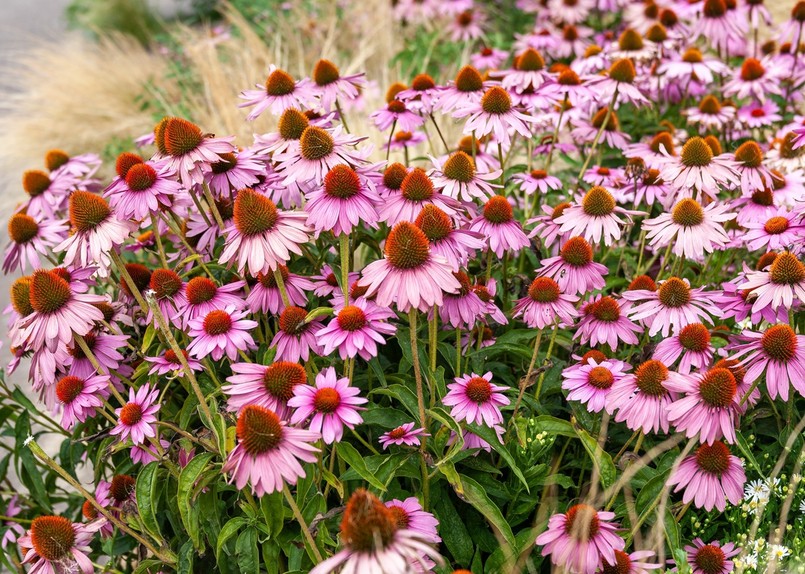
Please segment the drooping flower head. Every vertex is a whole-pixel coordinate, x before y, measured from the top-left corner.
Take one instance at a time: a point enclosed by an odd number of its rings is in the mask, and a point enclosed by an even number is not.
[[[664,383],[669,390],[686,394],[669,407],[668,418],[678,431],[685,433],[688,438],[698,436],[700,441],[711,445],[717,440],[723,438],[731,444],[735,442],[735,429],[738,417],[740,399],[735,378],[732,372],[726,368],[720,367],[686,376],[679,380],[669,380]]]
[[[249,405],[256,405],[271,410],[283,419],[287,419],[291,412],[286,403],[294,396],[294,387],[307,383],[307,375],[303,366],[295,362],[283,361],[277,361],[267,366],[251,363],[233,363],[231,367],[233,374],[226,379],[229,384],[222,386],[221,390],[227,397],[227,409],[231,411],[239,411]]]
[[[739,505],[743,497],[743,488],[746,478],[742,463],[739,458],[731,454],[729,447],[721,441],[715,441],[712,445],[702,444],[695,453],[686,457],[680,464],[668,481],[668,485],[675,486],[674,493],[684,489],[683,500],[685,504],[693,502],[697,508],[703,508],[708,511],[715,508],[722,513],[725,509],[727,500],[733,505]]]
[[[650,432],[669,432],[668,409],[669,405],[678,398],[678,394],[667,389],[664,383],[670,379],[676,380],[682,378],[679,374],[668,369],[662,362],[652,359],[640,364],[633,373],[626,374],[613,384],[607,397],[607,412],[615,412],[615,422],[625,422],[627,427],[632,430],[642,430],[646,435]]]
[[[28,267],[33,270],[41,267],[41,256],[47,254],[49,249],[62,242],[67,231],[66,221],[47,218],[35,218],[25,213],[19,212],[11,216],[7,227],[10,241],[6,249],[3,261],[3,272],[7,274],[16,270],[23,271]]]

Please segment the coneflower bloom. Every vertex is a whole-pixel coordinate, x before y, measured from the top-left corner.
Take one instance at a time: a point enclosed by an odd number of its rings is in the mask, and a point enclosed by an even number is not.
[[[425,206],[433,205],[452,217],[464,210],[459,201],[436,191],[433,181],[422,168],[415,168],[406,174],[400,185],[399,192],[387,194],[379,208],[379,218],[391,227],[402,221],[413,222]]]
[[[254,106],[245,119],[252,121],[261,115],[264,111],[268,110],[274,115],[281,115],[287,108],[294,108],[309,107],[315,100],[314,92],[305,81],[295,81],[291,75],[272,64],[269,67],[267,78],[264,85],[255,84],[256,90],[246,90],[240,93],[240,98],[246,100],[237,107],[247,107]]]
[[[604,409],[607,403],[607,396],[615,383],[622,378],[631,367],[622,361],[609,359],[599,362],[594,358],[589,358],[586,364],[567,369],[562,372],[562,388],[568,391],[567,399],[585,404],[588,411],[597,413]]]
[[[346,100],[353,100],[358,98],[360,94],[359,90],[366,85],[365,73],[358,73],[345,76],[341,76],[338,68],[330,61],[322,59],[315,64],[312,75],[312,81],[308,80],[305,85],[315,96],[324,110],[328,111],[332,109],[338,98],[342,98]]]
[[[327,173],[322,186],[317,186],[306,194],[307,201],[304,208],[308,215],[307,223],[318,232],[331,231],[336,235],[348,235],[357,226],[361,224],[377,229],[378,214],[375,207],[382,202],[376,191],[373,181],[362,173],[344,164],[338,164]]]
[[[737,286],[745,280],[746,268],[744,272],[740,272],[736,279],[721,284],[722,292],[714,298],[722,313],[721,318],[725,320],[733,318],[737,324],[748,320],[752,324],[757,325],[763,320],[773,323],[787,321],[788,314],[787,309],[783,306],[778,307],[776,311],[772,310],[770,306],[765,306],[753,311],[753,302],[749,296],[753,295],[751,290],[741,289]],[[764,266],[771,264],[764,261]],[[777,254],[772,253],[775,257]]]
[[[459,13],[448,26],[450,37],[453,42],[469,42],[482,37],[484,33],[484,27],[483,25],[486,21],[486,15],[482,12],[476,9],[468,9]]]
[[[778,122],[782,122],[782,118],[779,107],[773,100],[767,100],[763,102],[752,101],[738,109],[737,118],[739,122],[749,129],[764,128]]]
[[[309,574],[328,574],[338,571],[344,574],[362,572],[382,572],[386,574],[407,574],[411,572],[425,572],[431,568],[432,560],[442,562],[441,556],[428,544],[430,540],[419,531],[400,527],[394,512],[388,508],[374,495],[364,489],[358,489],[351,496],[346,506],[340,529],[342,541],[345,547],[328,559],[320,563],[311,570]]]
[[[582,237],[571,237],[562,246],[558,255],[541,261],[541,267],[537,270],[537,274],[546,276],[555,280],[563,292],[569,294],[583,294],[589,291],[603,288],[605,284],[604,276],[608,273],[607,267],[593,261],[593,251],[589,243]]]
[[[691,323],[680,330],[672,337],[663,339],[655,348],[652,358],[660,361],[666,365],[671,366],[681,357],[680,363],[677,369],[680,374],[686,375],[690,373],[693,367],[700,370],[710,365],[713,357],[714,349],[711,343],[711,338],[709,329],[701,323]]]
[[[523,52],[514,58],[514,69],[502,72],[503,77],[501,82],[502,86],[508,90],[513,90],[518,93],[522,93],[528,90],[534,91],[538,89],[544,84],[552,80],[551,75],[545,68],[545,62],[540,53],[536,50],[532,48],[528,48]]]
[[[440,88],[436,96],[436,100],[434,104],[434,109],[439,110],[445,113],[449,113],[466,102],[470,101],[479,104],[485,91],[491,84],[490,82],[484,82],[483,78],[476,68],[474,63],[473,66],[465,66],[460,69],[457,74],[454,81],[448,82],[447,86]]]
[[[423,207],[415,221],[415,225],[421,229],[430,242],[431,252],[446,259],[455,272],[465,266],[478,249],[482,249],[486,243],[482,234],[466,229],[456,228],[454,221],[443,211],[431,203]]]
[[[656,73],[663,75],[669,80],[679,80],[684,82],[695,76],[706,85],[712,85],[714,81],[714,74],[723,75],[729,71],[729,67],[717,58],[704,55],[697,47],[688,47],[679,58],[661,61]]]
[[[254,144],[251,149],[257,156],[262,157],[268,155],[284,153],[297,146],[304,130],[312,124],[321,127],[321,119],[311,121],[305,113],[296,107],[284,109],[277,123],[277,131],[264,134],[254,134]]]
[[[613,196],[605,187],[595,186],[588,190],[579,204],[568,207],[564,210],[561,216],[556,219],[556,223],[561,225],[560,232],[584,237],[588,241],[597,243],[601,241],[607,246],[621,237],[621,228],[625,223],[617,214],[622,214],[626,216],[627,220],[631,221],[631,215],[638,215],[644,212],[632,211],[618,207]]]
[[[350,386],[349,377],[338,378],[334,367],[326,367],[316,377],[314,386],[298,385],[293,388],[294,396],[286,403],[294,410],[290,424],[298,424],[309,419],[309,429],[321,434],[324,444],[330,444],[342,441],[344,427],[352,429],[364,421],[358,411],[363,410],[361,406],[369,400],[359,396],[360,389]]]
[[[404,89],[398,92],[395,97],[406,104],[411,110],[423,116],[432,112],[435,100],[441,88],[437,86],[431,75],[421,73],[414,77],[409,88]]]
[[[127,345],[129,337],[125,335],[114,335],[102,332],[91,331],[84,336],[84,341],[95,357],[103,372],[120,371],[122,375],[131,368],[127,365],[121,365],[125,357],[117,350]],[[85,354],[81,347],[75,343],[66,347],[71,357],[68,361],[70,375],[86,378],[96,374],[96,368]],[[117,382],[114,376],[113,381]]]
[[[386,108],[374,112],[370,116],[376,127],[382,131],[386,130],[393,126],[402,131],[407,132],[413,132],[419,127],[423,125],[425,121],[424,117],[408,109],[405,103],[396,98],[387,103]]]
[[[68,267],[86,267],[92,265],[98,266],[97,274],[101,277],[108,276],[111,259],[109,253],[124,242],[136,226],[133,222],[119,220],[115,212],[102,197],[86,191],[75,191],[69,197],[69,214],[72,232],[66,239],[54,248],[55,252],[65,252],[63,264]]]
[[[486,313],[491,319],[501,325],[506,325],[508,321],[505,315],[502,311],[495,303],[495,299],[497,288],[497,282],[493,277],[488,280],[484,278],[477,278],[475,283],[472,289],[485,304],[487,308]]]
[[[453,383],[447,384],[448,392],[441,402],[447,406],[451,406],[451,416],[456,419],[478,424],[484,424],[490,427],[503,422],[503,417],[499,407],[508,405],[510,401],[503,393],[509,390],[508,387],[495,385],[491,383],[493,376],[490,371],[481,376],[474,373],[455,378]]]
[[[136,391],[130,387],[128,402],[123,406],[115,410],[115,414],[118,418],[118,424],[108,432],[114,436],[118,436],[120,441],[125,441],[128,437],[135,446],[146,442],[146,437],[156,438],[156,414],[160,408],[159,403],[155,404],[159,395],[159,389],[155,388],[152,390],[150,384],[145,384]]]
[[[185,287],[185,294],[188,302],[180,311],[185,329],[190,321],[196,318],[201,317],[216,309],[224,309],[231,306],[239,309],[243,307],[244,301],[241,293],[246,283],[242,281],[236,281],[218,286],[210,278],[199,276],[188,281]]]
[[[258,272],[257,279],[245,301],[246,306],[254,313],[264,313],[277,314],[285,307],[274,273],[263,274]],[[298,306],[305,306],[308,300],[306,291],[312,291],[315,287],[314,283],[302,276],[290,273],[286,265],[279,265],[278,270],[281,276],[290,304]]]
[[[708,511],[715,508],[722,513],[725,509],[727,499],[733,505],[739,505],[743,498],[743,489],[746,479],[742,461],[731,453],[729,447],[721,441],[715,441],[712,445],[704,444],[700,445],[695,453],[685,458],[668,480],[668,486],[676,486],[674,493],[684,489],[683,503],[687,504],[691,502],[698,508],[703,508]]]
[[[486,90],[480,101],[475,103],[470,102],[457,108],[452,115],[456,118],[468,118],[464,125],[464,133],[473,135],[479,138],[493,133],[496,141],[503,145],[508,145],[510,141],[510,129],[527,139],[531,139],[531,131],[528,124],[539,121],[536,117],[526,115],[514,109],[511,96],[505,89],[499,86],[492,86]]]
[[[5,550],[9,544],[14,544],[18,537],[25,534],[25,529],[18,523],[11,521],[3,521],[2,526],[6,529],[0,541],[0,549]],[[18,503],[19,496],[15,494],[11,496],[3,513],[6,518],[13,518],[21,513],[22,509]]]
[[[706,545],[701,538],[694,538],[692,546],[688,545],[683,548],[687,554],[687,562],[690,566],[693,574],[728,574],[734,571],[734,562],[730,559],[740,554],[742,549],[737,547],[732,542],[722,545],[717,541],[713,541]]]
[[[715,302],[715,292],[708,292],[703,288],[691,288],[688,280],[675,277],[659,282],[656,292],[644,289],[627,290],[622,295],[624,299],[639,303],[629,309],[628,313],[631,319],[638,321],[645,320],[649,323],[649,335],[653,336],[659,332],[666,338],[672,330],[677,331],[692,323],[701,322],[713,323],[710,316],[720,317],[720,311]]]
[[[470,222],[469,230],[479,233],[488,239],[488,248],[500,259],[506,251],[510,251],[514,254],[519,253],[521,249],[529,246],[530,242],[518,220],[514,218],[512,206],[506,197],[495,195],[486,202],[481,214]]]
[[[654,556],[654,552],[649,550],[638,551],[629,553],[619,550],[615,550],[615,562],[611,563],[603,562],[603,566],[601,570],[601,574],[649,574],[650,571],[662,568],[663,564],[642,562],[646,559]]]
[[[182,184],[188,191],[195,184],[202,184],[204,180],[204,174],[210,171],[211,164],[222,161],[221,154],[235,152],[232,142],[235,136],[216,138],[208,134],[203,134],[199,127],[185,119],[173,117],[165,117],[157,125],[154,131],[157,150],[154,160],[166,160],[166,164],[172,172],[177,173]]]
[[[256,405],[274,412],[282,419],[287,419],[291,412],[287,404],[294,395],[294,389],[299,385],[307,385],[307,375],[303,366],[294,362],[278,361],[266,366],[255,363],[232,363],[231,367],[233,374],[227,378],[227,384],[221,387],[222,392],[227,396],[227,410],[238,412],[249,405]]]
[[[633,373],[627,373],[614,382],[607,395],[606,406],[607,412],[616,414],[614,420],[619,423],[624,421],[630,430],[642,430],[643,434],[663,432],[668,433],[670,426],[668,415],[668,407],[678,399],[678,394],[666,388],[665,382],[669,380],[681,381],[682,375],[670,370],[662,362],[652,359],[640,364]]]
[[[648,170],[661,170],[664,164],[676,157],[676,153],[673,136],[668,131],[662,131],[656,135],[647,142],[639,142],[634,144],[630,144],[623,152],[625,157],[630,158],[634,158],[638,157],[643,160]]]
[[[233,191],[254,186],[266,177],[265,157],[258,156],[254,150],[245,149],[236,153],[221,153],[221,161],[211,164],[209,172],[205,174],[205,178],[214,196],[221,198],[232,198]]]
[[[717,195],[720,187],[729,187],[739,176],[736,171],[737,163],[727,154],[714,154],[713,150],[703,138],[697,137],[692,137],[685,143],[679,156],[675,157],[669,157],[669,161],[661,168],[660,176],[673,187],[680,190],[697,190],[713,198]]]
[[[472,65],[479,70],[493,70],[498,68],[505,62],[509,55],[506,51],[489,47],[484,47],[478,52],[470,55],[470,60]]]
[[[636,334],[643,331],[642,327],[632,322],[628,317],[628,311],[632,305],[630,301],[617,300],[612,297],[597,295],[584,305],[582,316],[573,339],[580,339],[580,343],[584,345],[597,346],[606,343],[614,351],[617,347],[619,341],[628,344],[637,344],[638,340]]]
[[[436,158],[431,158],[435,168],[429,174],[436,190],[450,197],[467,202],[471,202],[477,199],[485,200],[495,193],[493,188],[499,188],[499,184],[488,183],[500,179],[501,171],[497,170],[486,173],[480,173],[476,170],[473,158],[459,149],[443,161]]]
[[[317,355],[321,354],[322,348],[317,334],[322,327],[319,317],[307,322],[307,311],[303,308],[295,306],[288,306],[281,312],[278,322],[279,327],[270,345],[277,348],[275,359],[285,361],[297,362],[301,359],[307,361],[311,351]]]
[[[732,445],[736,439],[735,430],[740,411],[739,404],[742,397],[738,396],[737,383],[733,374],[728,368],[712,368],[707,371],[685,376],[677,380],[668,379],[664,384],[668,389],[686,395],[671,404],[668,409],[668,419],[679,432],[684,432],[688,438],[699,437],[700,442],[712,445],[717,440],[723,438]]]
[[[222,310],[220,309],[213,310],[188,322],[189,335],[193,340],[185,347],[191,355],[200,360],[210,355],[214,361],[220,360],[225,354],[232,361],[236,359],[239,351],[249,351],[255,347],[254,340],[249,331],[259,326],[256,321],[245,319],[248,311],[239,311],[233,306],[229,306]]]
[[[396,333],[396,326],[386,321],[397,316],[390,308],[381,307],[363,298],[358,298],[350,304],[339,309],[329,324],[318,331],[317,336],[325,354],[328,355],[338,348],[341,359],[354,358],[357,354],[367,361],[376,356],[378,351],[377,344],[385,344],[384,335],[389,336]]]
[[[25,343],[27,348],[38,349],[44,346],[53,353],[59,345],[66,345],[72,341],[74,333],[83,337],[94,328],[96,322],[103,320],[104,314],[95,305],[105,302],[105,297],[97,295],[76,292],[67,281],[53,270],[36,270],[31,277],[29,296],[32,312],[19,321],[18,342],[14,342],[15,347]]]
[[[777,67],[767,60],[761,61],[750,57],[745,59],[740,68],[735,71],[732,79],[724,85],[724,95],[733,96],[739,99],[744,99],[750,96],[763,103],[769,95],[781,95],[780,83],[782,78]]]
[[[552,325],[558,321],[557,327],[567,327],[571,326],[578,314],[574,304],[580,299],[575,295],[561,292],[559,285],[553,278],[537,276],[531,283],[526,296],[517,301],[512,311],[512,318],[521,317],[528,327],[532,328],[543,329]]]
[[[2,270],[5,274],[17,270],[23,272],[27,266],[33,270],[41,267],[41,255],[46,255],[50,249],[63,241],[68,230],[65,220],[55,220],[48,218],[35,218],[25,213],[19,212],[10,217],[8,227],[9,243],[5,251]]]
[[[439,315],[444,324],[448,324],[455,328],[462,328],[471,329],[477,321],[483,318],[487,311],[487,306],[473,289],[469,277],[463,271],[453,272],[461,287],[456,294],[445,294],[443,303],[439,308]],[[432,310],[428,315],[432,317]]]
[[[752,308],[753,313],[769,306],[774,311],[781,307],[791,309],[796,301],[800,303],[805,302],[805,266],[795,254],[787,251],[779,254],[766,270],[747,272],[745,281],[738,285],[739,289],[749,289],[755,298]]]
[[[742,195],[747,195],[752,192],[758,190],[764,190],[768,188],[773,188],[774,184],[770,170],[763,165],[764,159],[764,155],[762,150],[756,142],[750,140],[743,143],[735,152],[735,159],[737,163],[736,170],[740,175],[740,182],[735,182],[735,187],[741,190]]]
[[[805,395],[805,335],[798,335],[788,324],[780,323],[769,327],[763,332],[743,331],[739,340],[743,342],[733,347],[731,358],[740,361],[740,365],[747,370],[743,380],[747,383],[752,383],[764,374],[769,395],[773,400],[780,396],[783,400],[788,401],[790,385],[794,387],[801,395]]]
[[[604,562],[611,564],[616,562],[615,550],[624,550],[625,542],[617,533],[618,525],[612,522],[616,514],[612,512],[597,511],[592,507],[585,504],[578,504],[568,509],[566,513],[555,514],[549,519],[547,529],[536,538],[536,544],[542,547],[542,555],[551,557],[552,564],[570,572],[581,574],[593,574],[602,567]]]
[[[185,193],[181,183],[175,180],[175,173],[167,162],[144,161],[134,153],[124,153],[119,155],[116,164],[116,176],[102,195],[107,198],[110,206],[121,219],[141,220],[163,209],[172,207],[176,198]]]
[[[422,230],[411,223],[399,222],[389,233],[384,248],[384,258],[371,263],[364,268],[363,276],[358,285],[368,287],[366,298],[376,294],[376,303],[384,308],[394,303],[400,311],[406,312],[413,307],[425,312],[433,306],[442,304],[444,292],[455,293],[460,289],[460,285],[453,275],[451,265],[441,256],[431,253],[428,239]]]
[[[761,190],[756,190],[745,196],[741,195],[730,202],[737,212],[736,221],[739,225],[744,226],[751,222],[764,221],[769,218],[774,216],[780,204],[779,198],[775,194],[774,189],[768,188]]]
[[[97,154],[89,153],[71,156],[62,150],[58,149],[51,149],[45,155],[45,165],[49,172],[56,173],[65,173],[77,177],[88,178],[95,174],[102,163],[101,159]]]
[[[764,220],[756,221],[748,221],[743,224],[748,230],[743,236],[748,249],[752,251],[762,249],[769,251],[791,248],[797,253],[805,240],[805,224],[800,216],[779,206],[772,216]]]
[[[64,429],[69,430],[78,422],[83,422],[94,415],[97,408],[102,408],[103,401],[109,394],[110,376],[94,374],[86,378],[69,375],[60,378],[56,384],[56,395],[62,408],[61,424]]]
[[[260,496],[282,490],[285,484],[296,484],[298,478],[304,478],[306,474],[300,463],[312,463],[316,461],[319,449],[312,444],[320,439],[320,434],[313,431],[288,426],[273,411],[257,405],[247,405],[239,413],[236,428],[238,443],[228,456],[221,471],[231,475],[230,481],[234,481],[238,489],[242,489],[250,482],[253,494]]]
[[[314,294],[320,297],[328,297],[341,292],[336,273],[329,264],[323,264],[319,274],[309,277],[312,281]],[[350,286],[359,278],[360,274],[356,272],[350,272],[348,278],[348,282]]]
[[[148,356],[144,357],[145,361],[152,365],[148,373],[150,374],[184,376],[183,366],[179,358],[172,349],[166,349],[161,356]],[[196,359],[190,356],[186,351],[182,349],[182,353],[186,362],[192,371],[197,372],[203,370],[201,363]]]
[[[615,107],[617,108],[619,103],[631,103],[637,107],[650,103],[638,87],[634,83],[637,74],[632,59],[624,58],[614,62],[604,76],[597,76],[589,81],[588,86],[596,95],[599,101],[607,102],[615,97]]]
[[[609,115],[609,120],[607,116],[608,107],[604,107],[597,110],[589,120],[579,117],[573,120],[574,128],[571,133],[572,137],[577,141],[583,143],[592,143],[595,139],[599,131],[603,127],[601,141],[606,144],[609,148],[623,150],[629,146],[630,136],[620,130],[620,122],[616,112],[613,110]]]
[[[48,174],[39,170],[28,170],[23,173],[22,186],[28,197],[21,210],[33,217],[54,218],[56,211],[60,210],[67,195],[80,184],[80,179],[65,173],[60,174],[56,173]]]
[[[591,78],[588,76],[579,76],[579,74],[570,68],[564,68],[557,76],[555,82],[547,83],[540,88],[539,93],[544,96],[553,98],[561,103],[567,98],[567,102],[575,106],[584,105],[584,103],[594,99],[593,92],[588,83]]]
[[[385,503],[385,505],[392,513],[396,521],[398,528],[411,530],[420,534],[422,538],[433,544],[438,544],[442,541],[437,529],[439,522],[431,513],[424,511],[416,497],[409,497],[404,500],[394,499]]]
[[[391,140],[384,144],[383,149],[396,150],[402,150],[414,147],[426,141],[428,137],[424,133],[417,131],[415,132],[397,131],[394,135]]]
[[[430,436],[426,433],[424,428],[415,428],[415,422],[410,422],[402,425],[383,434],[379,437],[378,441],[385,451],[391,445],[395,445],[400,446],[404,445],[409,446],[420,446],[420,436]]]
[[[33,574],[60,574],[64,572],[74,572],[79,570],[85,574],[91,574],[96,570],[88,555],[91,551],[90,544],[95,534],[103,525],[103,521],[97,521],[87,524],[72,523],[68,518],[48,515],[35,517],[29,530],[17,539],[17,545],[26,551],[22,563],[31,566],[29,571]]]
[[[538,216],[526,221],[526,225],[536,224],[528,235],[529,238],[538,238],[544,246],[550,248],[550,253],[557,253],[558,249],[557,242],[566,243],[571,236],[567,233],[560,232],[561,225],[555,222],[563,214],[565,209],[573,205],[568,202],[562,202],[552,207],[544,203],[541,208],[545,215]]]
[[[155,270],[151,274],[149,284],[149,288],[153,293],[160,311],[169,322],[177,326],[181,325],[182,319],[180,311],[187,307],[186,285],[177,273],[169,269],[160,268]],[[154,320],[149,310],[148,321]]]
[[[684,111],[689,124],[698,125],[700,133],[704,133],[708,131],[720,131],[723,127],[734,119],[736,111],[734,107],[723,105],[714,95],[707,95],[701,101],[697,107],[693,107]]]
[[[301,246],[309,240],[310,229],[307,225],[308,214],[304,213],[278,210],[273,201],[251,189],[246,188],[239,191],[235,199],[233,221],[226,230],[226,245],[220,256],[220,262],[230,264],[236,260],[239,273],[246,269],[254,276],[271,272],[289,261],[292,253],[302,254]]]
[[[676,203],[670,213],[664,212],[655,218],[647,219],[642,222],[642,228],[646,231],[649,244],[656,248],[662,248],[673,242],[673,253],[692,259],[699,259],[717,249],[723,249],[730,240],[722,224],[736,217],[734,213],[728,213],[730,205],[725,203],[713,202],[703,207],[695,199],[685,198]]]
[[[561,189],[562,185],[561,181],[557,178],[548,174],[543,170],[536,169],[526,173],[519,173],[512,176],[512,179],[520,182],[520,189],[529,196],[537,192],[544,194]]]

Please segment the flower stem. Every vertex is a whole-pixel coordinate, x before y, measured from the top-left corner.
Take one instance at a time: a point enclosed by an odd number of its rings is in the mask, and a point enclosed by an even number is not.
[[[97,372],[101,374],[111,375],[111,373],[106,369],[102,367],[92,351],[87,344],[84,338],[76,333],[74,333],[74,339]],[[121,395],[110,381],[109,388],[112,393],[121,405],[125,405],[127,402]],[[126,380],[130,386],[131,385],[131,381]]]
[[[165,252],[162,239],[161,234],[159,230],[158,221],[157,217],[152,213],[151,217],[154,235],[159,257],[163,268],[168,268]]]
[[[550,360],[556,339],[558,331],[558,326],[554,323],[551,337],[545,359],[546,362]],[[535,399],[539,400],[539,398],[546,373],[544,370],[540,375],[535,394]]]
[[[387,163],[389,158],[390,152],[390,145],[394,134],[394,130],[396,129],[397,120],[396,117],[393,121],[390,132],[387,144],[386,161]]]
[[[417,341],[417,309],[413,307],[409,311],[410,341],[411,345],[413,366],[415,378],[417,399],[420,423],[421,427],[427,432],[428,426],[426,416],[422,375],[421,373]],[[426,437],[422,436],[420,442],[420,469],[422,474],[423,504],[426,508],[429,495],[429,478],[425,459]]]
[[[429,322],[429,333],[430,369],[433,374],[436,370],[437,356],[438,332],[438,307],[434,305],[432,312],[432,316]]]
[[[593,141],[591,148],[588,153],[584,163],[579,173],[577,180],[577,186],[581,181],[583,176],[587,169],[601,137],[607,126],[611,117],[613,108],[618,94],[618,91],[616,87],[602,123]]]
[[[450,149],[434,116],[431,111],[430,117],[439,136],[444,146],[446,153],[449,153]]]
[[[349,249],[350,239],[348,234],[343,234],[339,236],[339,244],[341,268],[341,286],[344,297],[344,306],[349,305],[349,283],[348,279],[349,275],[349,257],[350,259]]]
[[[125,266],[125,265],[120,256],[114,249],[110,250],[110,255],[116,266],[121,276],[127,285],[144,313],[147,313],[149,307]]]
[[[283,493],[286,500],[290,506],[296,520],[300,526],[303,535],[309,547],[309,553],[312,552],[311,558],[315,564],[320,563],[323,559],[314,539],[311,534],[308,526],[297,504],[289,490],[287,484],[283,484]]]
[[[213,197],[209,187],[206,181],[202,183],[203,192],[204,196],[208,204],[219,229],[224,230],[224,224],[221,216]]]
[[[280,291],[282,301],[286,308],[291,306],[291,304],[283,278],[279,268],[273,270],[275,281]]]
[[[461,375],[462,352],[461,339],[461,329],[459,326],[456,330],[456,359],[455,376],[457,377]]]

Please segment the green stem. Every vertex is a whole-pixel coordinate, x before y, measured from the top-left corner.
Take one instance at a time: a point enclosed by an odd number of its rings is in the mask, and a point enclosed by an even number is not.
[[[221,216],[213,197],[210,188],[205,180],[202,184],[203,193],[219,229],[224,230],[224,224]]]
[[[287,484],[283,484],[283,493],[286,500],[291,508],[295,518],[299,525],[303,535],[309,547],[309,551],[313,554],[311,558],[315,564],[322,562],[323,558],[311,534],[308,526],[297,504],[289,490]]]
[[[613,96],[608,107],[603,121],[594,139],[591,147],[579,173],[577,180],[577,186],[582,180],[582,178],[587,169],[596,149],[601,137],[609,122],[618,93],[617,87],[613,94]]]
[[[550,360],[556,339],[558,331],[558,326],[554,323],[552,334],[547,352],[544,361],[546,362]],[[539,397],[541,393],[542,386],[546,373],[544,370],[540,375],[535,394],[535,399],[539,400]]]
[[[168,267],[164,248],[160,231],[159,232],[158,219],[153,213],[151,216],[154,236],[157,247],[159,257],[163,268],[167,268]]]
[[[345,115],[343,112],[339,101],[336,98],[335,103],[336,109],[339,115],[339,118],[343,126],[346,133],[351,133],[346,120]]]
[[[394,133],[394,131],[396,128],[397,121],[395,117],[392,125],[387,144],[386,161],[387,163],[389,159],[390,150],[390,146]]]
[[[417,309],[412,307],[409,311],[410,340],[412,353],[413,366],[415,378],[418,409],[420,422],[420,426],[427,432],[428,426],[425,407],[423,383],[419,359],[417,339]],[[427,466],[425,462],[426,444],[426,437],[422,436],[420,442],[420,468],[422,475],[422,485],[424,506],[427,506],[429,494],[429,480]]]
[[[279,268],[273,270],[274,277],[281,295],[281,298],[285,307],[287,308],[291,306],[290,300],[287,291],[282,275]]]
[[[455,376],[458,377],[461,375],[462,351],[461,342],[461,329],[459,326],[456,330],[456,359]]]
[[[120,256],[113,248],[109,253],[119,272],[144,313],[147,313],[149,307],[132,278]]]
[[[349,305],[349,283],[348,279],[349,275],[349,244],[350,242],[348,234],[343,234],[339,236],[340,259],[341,265],[341,285],[344,298],[344,304],[345,306]]]
[[[435,373],[436,369],[437,359],[438,331],[438,307],[434,305],[432,312],[432,316],[429,322],[429,335],[430,367],[431,373]]]

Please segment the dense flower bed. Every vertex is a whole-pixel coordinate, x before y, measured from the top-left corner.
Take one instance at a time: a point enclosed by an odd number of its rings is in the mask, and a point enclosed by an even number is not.
[[[802,479],[805,377],[805,264],[805,175],[802,49],[805,2],[797,5],[772,42],[760,43],[758,34],[773,23],[761,1],[648,2],[521,0],[510,11],[534,24],[530,32],[491,45],[484,34],[496,8],[467,0],[399,0],[394,12],[409,26],[441,24],[450,41],[473,52],[451,80],[422,73],[389,87],[381,109],[370,109],[366,78],[322,58],[305,79],[272,65],[264,82],[240,94],[249,121],[275,115],[277,128],[248,142],[214,134],[182,117],[166,117],[116,160],[112,179],[104,178],[100,157],[48,151],[44,168],[24,172],[26,199],[10,219],[3,271],[16,274],[8,309],[13,371],[29,359],[28,379],[39,405],[4,383],[0,425],[17,443],[0,460],[0,477],[12,470],[28,491],[3,486],[3,560],[8,568],[38,572],[264,571],[329,573],[496,572],[644,573],[667,568],[704,574],[803,568]],[[368,121],[384,136],[379,151],[348,126]],[[36,438],[44,432],[64,435],[59,452],[49,452]]]

